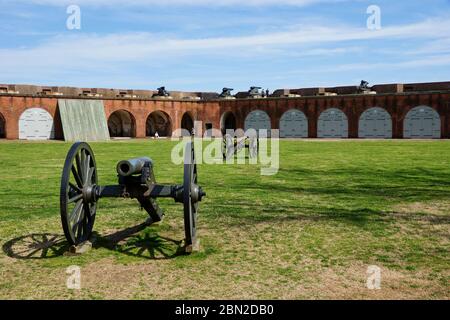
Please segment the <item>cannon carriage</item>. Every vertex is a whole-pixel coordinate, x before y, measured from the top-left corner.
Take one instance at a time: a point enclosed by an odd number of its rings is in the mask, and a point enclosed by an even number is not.
[[[140,205],[150,216],[150,223],[161,221],[164,215],[162,209],[157,205],[156,198],[173,198],[175,202],[183,204],[184,212],[185,246],[187,252],[191,252],[197,241],[196,232],[197,215],[199,203],[206,194],[198,184],[198,175],[195,157],[194,146],[192,142],[187,143],[185,151],[183,184],[177,185],[162,185],[157,183],[153,171],[154,163],[152,159],[145,157],[121,161],[117,165],[118,184],[106,186],[99,185],[97,167],[94,154],[90,146],[82,141],[73,145],[67,155],[61,179],[60,200],[60,212],[62,225],[66,239],[72,245],[77,246],[89,240],[92,234],[99,200],[103,198],[121,198],[136,199]]]
[[[248,158],[257,158],[259,150],[259,139],[256,135],[250,136],[237,137],[227,133],[223,136],[222,149],[223,159],[227,160],[238,154],[241,150],[248,149]]]

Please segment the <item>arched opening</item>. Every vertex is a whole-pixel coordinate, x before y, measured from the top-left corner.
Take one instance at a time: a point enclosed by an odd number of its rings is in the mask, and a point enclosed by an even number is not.
[[[162,111],[156,111],[151,113],[148,117],[146,121],[146,137],[154,137],[157,132],[160,137],[170,137],[172,134],[172,123],[169,115]]]
[[[192,134],[194,126],[194,122],[189,112],[185,112],[182,118],[181,124],[181,128]]]
[[[230,111],[228,111],[223,114],[221,118],[221,129],[223,134],[225,134],[227,130],[234,130],[234,132],[237,128],[236,122],[236,118],[234,114]]]
[[[257,131],[258,135],[262,132],[266,131],[265,132],[269,138],[270,137],[271,125],[271,121],[269,115],[265,112],[260,110],[256,110],[254,111],[253,111],[249,114],[248,115],[245,120],[245,131],[248,131],[249,129],[253,129]]]
[[[392,138],[392,120],[390,115],[384,108],[375,107],[367,110],[362,114],[359,120],[359,124],[358,135],[359,138],[384,139],[388,139]]]
[[[24,140],[50,140],[55,138],[55,134],[54,123],[53,118],[50,113],[45,110],[41,108],[31,108],[24,111],[21,115],[19,119],[19,139]]]
[[[348,138],[348,121],[347,117],[344,112],[339,109],[335,108],[331,108],[322,112],[318,120],[318,138]]]
[[[283,114],[280,120],[280,138],[308,138],[308,121],[305,115],[302,111],[295,109],[287,111]]]
[[[134,116],[129,112],[125,110],[118,110],[111,114],[108,120],[108,127],[111,138],[120,137],[136,137],[136,126]]]
[[[440,117],[437,111],[432,108],[428,106],[418,106],[409,111],[404,121],[404,138],[423,139],[437,139],[441,138],[441,124]]]
[[[2,139],[6,138],[6,121],[2,114],[0,112],[0,139]]]

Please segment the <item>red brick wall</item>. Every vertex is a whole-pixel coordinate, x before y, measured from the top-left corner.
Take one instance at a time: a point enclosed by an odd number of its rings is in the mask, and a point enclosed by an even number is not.
[[[309,121],[309,138],[317,138],[317,122],[319,117],[322,112],[329,108],[337,108],[343,111],[347,116],[349,123],[349,138],[357,138],[359,129],[358,127],[359,119],[363,112],[373,107],[380,107],[385,109],[390,113],[393,123],[393,138],[403,138],[403,122],[406,115],[411,109],[420,105],[430,106],[438,112],[441,118],[441,130],[442,138],[450,138],[450,93],[420,93],[420,94],[361,95],[318,97],[310,97],[283,99],[284,98],[274,99],[234,100],[220,102],[220,115],[230,110],[236,117],[238,127],[243,128],[244,126],[245,118],[250,112],[258,109],[267,112],[271,118],[272,128],[279,129],[279,122],[282,115],[287,111],[291,109],[297,109],[304,112]]]
[[[116,99],[104,100],[105,110],[107,118],[116,110],[128,110],[133,116],[136,123],[136,137],[143,139],[146,135],[146,119],[154,111],[162,111],[168,114],[171,120],[173,130],[180,128],[183,114],[188,111],[193,117],[195,121],[202,121],[203,129],[206,123],[212,123],[214,128],[220,129],[220,119],[225,112],[230,111],[235,115],[238,128],[244,128],[245,118],[250,112],[258,109],[267,112],[270,117],[273,130],[279,128],[279,120],[285,112],[291,109],[297,109],[304,112],[309,121],[309,138],[317,138],[317,121],[321,113],[327,109],[333,107],[341,109],[347,116],[349,121],[349,136],[355,139],[358,135],[358,124],[359,118],[364,111],[372,107],[380,107],[385,109],[391,114],[393,122],[393,138],[403,138],[403,120],[409,110],[420,105],[426,105],[435,109],[441,115],[441,130],[443,138],[450,138],[450,93],[412,93],[411,94],[359,95],[316,97],[286,98],[252,99],[211,101],[197,101]],[[39,107],[48,111],[55,120],[55,130],[57,139],[62,137],[62,130],[57,109],[58,97],[12,96],[0,96],[0,113],[6,121],[6,138],[11,139],[17,139],[19,132],[18,123],[20,115],[28,108]]]
[[[44,97],[27,97],[5,96],[0,96],[0,112],[6,120],[6,139],[18,139],[19,135],[19,119],[22,113],[27,109],[39,107],[49,112],[55,121],[55,134],[56,138],[62,138],[62,131],[61,122],[57,120],[60,118],[56,111],[57,103],[57,99]]]

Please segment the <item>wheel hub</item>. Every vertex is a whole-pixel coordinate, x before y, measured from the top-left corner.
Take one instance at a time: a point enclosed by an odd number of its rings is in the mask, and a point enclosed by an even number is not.
[[[97,200],[97,187],[96,185],[93,185],[89,186],[85,186],[82,191],[84,203],[95,203]]]
[[[195,184],[192,184],[191,187],[191,198],[194,203],[200,202],[205,195],[206,197],[206,193],[202,190],[202,188]]]

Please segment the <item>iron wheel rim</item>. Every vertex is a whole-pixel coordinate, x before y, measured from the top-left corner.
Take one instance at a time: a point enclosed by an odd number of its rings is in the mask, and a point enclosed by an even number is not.
[[[98,183],[97,171],[95,158],[92,150],[87,143],[79,142],[72,146],[66,158],[61,180],[60,199],[60,208],[61,220],[65,236],[68,242],[72,245],[78,245],[90,239],[95,221],[97,206],[97,202],[95,198],[88,201],[85,196],[84,190],[95,190]]]
[[[185,152],[183,192],[184,210],[185,237],[186,241],[186,246],[193,245],[196,240],[196,229],[197,221],[198,205],[198,201],[193,201],[192,192],[193,185],[197,185],[198,180],[196,158],[195,160],[194,146],[192,142],[189,142],[186,146]]]

